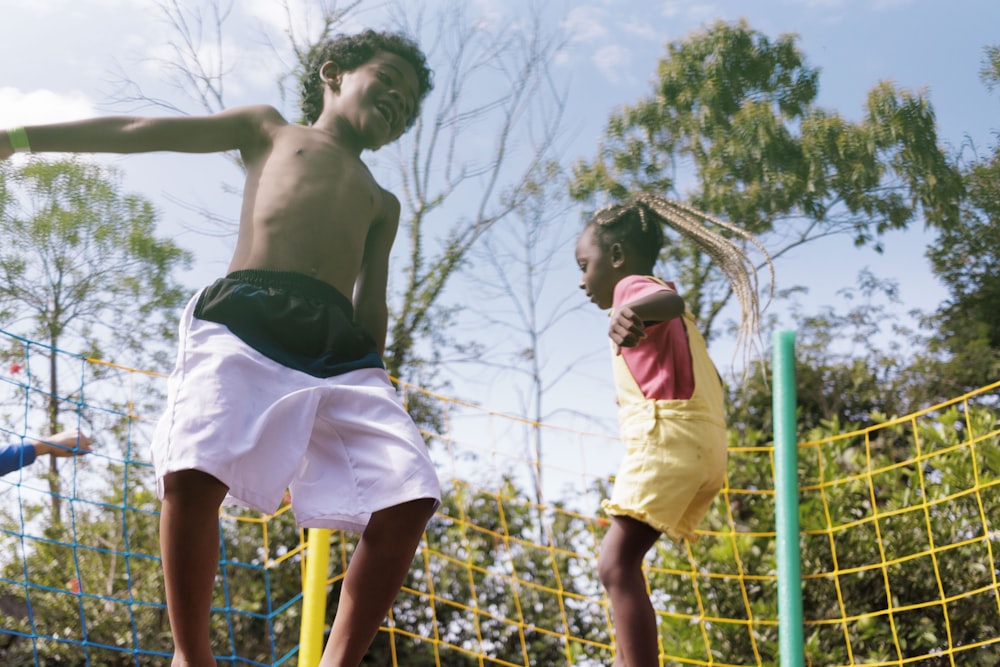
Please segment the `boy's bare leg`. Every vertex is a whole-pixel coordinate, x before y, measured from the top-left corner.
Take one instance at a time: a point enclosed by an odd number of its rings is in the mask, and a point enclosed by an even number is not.
[[[659,663],[656,619],[642,572],[642,565],[645,555],[658,539],[661,534],[646,524],[632,518],[615,516],[602,544],[598,565],[598,574],[611,602],[617,649],[614,667],[658,667]]]
[[[432,516],[433,500],[422,498],[375,512],[360,539],[345,576],[337,612],[321,662],[319,667],[357,667],[361,662],[406,577],[427,523]]]
[[[210,642],[210,609],[219,554],[219,509],[228,488],[215,477],[196,470],[185,470],[168,474],[164,479],[164,496],[161,508],[160,539],[168,615],[175,647],[172,667],[212,667],[216,665]]]

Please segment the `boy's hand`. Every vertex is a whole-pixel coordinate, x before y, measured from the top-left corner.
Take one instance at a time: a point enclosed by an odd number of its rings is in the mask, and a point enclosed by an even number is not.
[[[635,347],[646,335],[643,321],[630,306],[626,305],[618,310],[611,319],[609,330],[609,336],[615,345],[615,352],[619,354],[622,347]]]

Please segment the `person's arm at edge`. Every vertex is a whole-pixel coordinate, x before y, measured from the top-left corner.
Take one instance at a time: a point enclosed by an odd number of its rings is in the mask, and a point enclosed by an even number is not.
[[[364,255],[358,277],[353,301],[355,322],[367,331],[374,338],[380,356],[384,355],[387,335],[388,313],[386,298],[388,283],[389,260],[399,223],[400,207],[398,198],[384,190],[386,209],[382,217],[373,224],[366,240]]]
[[[48,455],[54,457],[66,457],[89,453],[92,440],[78,429],[75,428],[52,434],[44,439],[37,439],[32,442],[37,456]]]
[[[2,476],[31,464],[37,459],[37,453],[35,447],[30,444],[25,443],[21,444],[12,444],[0,447],[0,476]]]
[[[251,105],[228,109],[212,115],[157,117],[114,116],[98,117],[62,123],[28,126],[24,128],[32,153],[49,152],[90,153],[133,153],[163,151],[198,153],[220,152],[230,150],[244,150],[258,144],[260,128],[267,122],[286,123],[278,111],[269,105]],[[7,130],[0,132],[0,159],[11,156],[14,150]]]
[[[55,457],[66,457],[89,453],[92,440],[78,429],[68,429],[51,435],[44,439],[36,439],[26,443],[16,443],[0,448],[0,476],[32,464],[41,456],[48,455]]]

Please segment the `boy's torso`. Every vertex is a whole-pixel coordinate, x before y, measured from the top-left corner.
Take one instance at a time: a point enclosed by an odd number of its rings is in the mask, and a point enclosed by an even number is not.
[[[246,158],[247,177],[237,245],[229,270],[266,269],[298,272],[327,282],[346,295],[351,295],[363,262],[366,240],[373,224],[380,222],[384,214],[387,194],[376,182],[368,169],[358,156],[338,146],[330,135],[315,128],[286,124],[273,128],[271,144],[257,156]]]

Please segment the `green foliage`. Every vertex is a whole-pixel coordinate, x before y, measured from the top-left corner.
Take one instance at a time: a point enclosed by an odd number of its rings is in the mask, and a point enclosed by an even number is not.
[[[166,611],[158,539],[158,504],[151,470],[147,465],[111,463],[102,473],[106,480],[98,497],[74,499],[72,518],[65,526],[40,525],[30,517],[42,518],[41,507],[31,503],[21,505],[27,519],[7,513],[1,519],[3,552],[9,555],[0,561],[0,577],[9,582],[29,582],[27,586],[8,586],[0,610],[0,622],[6,632],[0,638],[0,660],[6,665],[137,665],[168,665],[173,648]],[[270,568],[282,552],[298,547],[300,539],[290,512],[268,520],[266,538],[258,514],[250,520],[223,520],[223,555],[220,573],[226,580],[215,589],[212,620],[212,641],[220,656],[233,655],[261,664],[272,664],[298,647],[301,580],[298,558],[294,557]],[[35,641],[12,634],[36,635]]]
[[[4,558],[0,559],[0,577],[19,586],[6,585],[0,624],[8,633],[21,633],[29,637],[4,634],[0,652],[0,662],[11,665],[134,665],[130,649],[141,647],[144,652],[167,652],[171,648],[160,573],[157,520],[151,472],[148,466],[112,462],[101,470],[103,492],[93,497],[77,497],[70,502],[70,520],[59,524],[44,521],[41,504],[23,500],[19,515],[5,510],[0,520]],[[143,638],[138,647],[136,637]]]
[[[47,161],[34,158],[19,168],[8,162],[0,162],[0,228],[4,241],[0,248],[0,328],[50,346],[29,349],[9,338],[10,347],[0,348],[0,359],[17,361],[27,369],[24,403],[44,415],[33,428],[51,433],[63,429],[64,413],[77,412],[79,396],[63,396],[61,385],[80,386],[79,376],[67,375],[59,362],[71,361],[55,352],[61,348],[83,350],[90,358],[113,358],[119,363],[132,363],[141,368],[166,370],[176,326],[177,309],[187,295],[174,279],[172,272],[188,263],[189,254],[170,241],[155,238],[156,214],[148,200],[121,192],[115,171],[77,160]],[[61,481],[55,460],[50,460],[48,481],[54,525],[61,521]],[[96,380],[114,373],[93,363],[84,369],[90,387],[100,386]],[[79,414],[66,417],[66,421],[79,426]],[[155,391],[143,400],[160,395]]]
[[[820,314],[796,316],[796,384],[798,420],[801,545],[806,647],[814,665],[891,664],[907,657],[940,655],[920,660],[919,665],[993,665],[993,646],[961,650],[952,664],[945,651],[996,636],[1000,627],[987,537],[995,532],[989,521],[1000,509],[1000,457],[996,456],[997,420],[994,394],[985,392],[964,403],[900,421],[896,417],[940,402],[930,378],[940,366],[929,367],[927,353],[904,357],[901,337],[913,336],[894,324],[895,287],[863,273],[858,288],[841,293],[850,305],[823,309]],[[730,385],[731,436],[745,452],[732,456],[729,479],[730,491],[730,510],[738,531],[767,531],[773,524],[773,505],[749,490],[770,487],[773,474],[769,458],[752,452],[755,447],[770,446],[772,392],[760,376],[750,375],[745,383]],[[747,573],[767,572],[775,563],[765,550],[739,549],[740,564]],[[749,596],[758,619],[777,618],[773,591],[763,597]],[[886,351],[873,344],[888,332],[895,341]],[[771,648],[763,625],[758,650],[767,655]],[[723,560],[709,556],[713,566]]]
[[[505,477],[497,494],[459,483],[446,490],[439,516],[429,524],[426,537],[427,569],[419,555],[403,591],[393,608],[394,625],[409,632],[441,641],[439,646],[418,639],[397,641],[398,664],[421,666],[444,665],[458,667],[478,665],[480,653],[516,664],[566,664],[568,654],[591,658],[601,650],[579,643],[564,644],[564,634],[608,644],[606,612],[599,601],[599,586],[593,577],[594,539],[587,520],[552,506],[542,516],[511,479]],[[379,635],[364,664],[391,664],[389,638]]]
[[[130,363],[149,370],[164,369],[164,346],[151,343],[175,339],[176,311],[188,294],[175,280],[173,272],[188,265],[190,255],[170,241],[155,237],[157,217],[151,203],[141,197],[121,192],[116,171],[78,160],[46,161],[34,159],[20,167],[0,162],[0,226],[5,242],[0,248],[0,312],[5,328],[35,340],[70,349],[89,350],[96,359],[112,356],[120,363]]]
[[[131,362],[146,369],[165,368],[176,329],[176,310],[186,296],[172,275],[177,268],[186,266],[190,255],[171,242],[155,238],[156,214],[148,200],[121,192],[115,171],[77,160],[49,161],[33,159],[19,167],[4,161],[0,167],[0,328],[44,344],[40,346],[5,337],[0,356],[22,369],[0,400],[5,405],[17,405],[22,428],[34,433],[78,426],[95,437],[100,451],[79,462],[49,460],[48,496],[19,497],[19,507],[2,515],[5,558],[0,559],[4,580],[21,583],[5,592],[3,628],[36,637],[36,641],[6,633],[1,650],[4,664],[135,664],[128,652],[142,636],[142,652],[162,652],[170,649],[158,557],[155,503],[148,466],[140,463],[130,445],[147,427],[134,417],[157,411],[161,392],[150,376],[83,360],[60,349],[84,350],[90,358]]]
[[[1000,83],[1000,45],[992,45],[984,48],[984,54],[982,66],[980,72],[981,79],[990,91],[994,90],[998,83]]]
[[[900,322],[898,287],[894,281],[880,280],[866,270],[860,273],[857,286],[839,291],[839,301],[814,313],[805,313],[799,305],[793,304],[792,313],[796,335],[797,415],[799,423],[807,425],[865,423],[876,413],[896,416],[911,412],[937,401],[937,396],[929,384],[932,380],[926,355],[920,354],[911,359],[906,356],[907,342],[920,349],[924,341]],[[755,441],[771,429],[772,396],[768,378],[758,371],[730,383],[729,425],[741,441]]]
[[[969,164],[963,174],[968,194],[963,224],[943,230],[928,251],[934,272],[948,289],[949,297],[926,322],[938,334],[931,341],[930,349],[936,355],[932,386],[937,395],[944,396],[959,394],[989,382],[1000,375],[1000,143],[990,154]],[[995,66],[997,54],[992,52]]]

